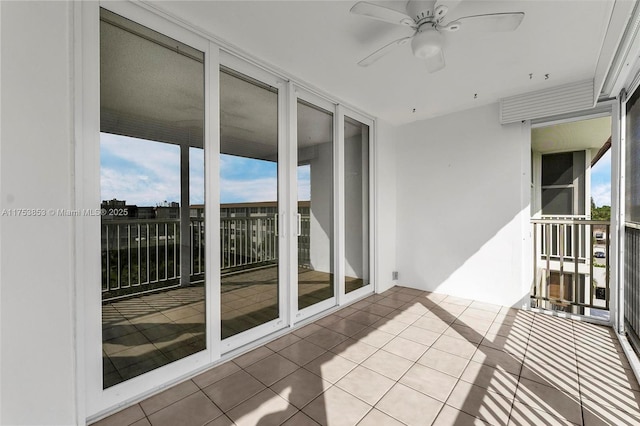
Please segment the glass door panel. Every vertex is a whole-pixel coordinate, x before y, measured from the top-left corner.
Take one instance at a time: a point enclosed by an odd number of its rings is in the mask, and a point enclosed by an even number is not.
[[[103,388],[107,388],[203,350],[206,346],[204,263],[201,257],[204,253],[204,122],[204,53],[102,8],[100,16],[100,143],[102,271],[102,326]]]
[[[220,71],[220,219],[221,305],[222,339],[244,332],[279,318],[279,257],[278,224],[278,89],[224,67]]]
[[[298,246],[298,311],[335,297],[333,248],[334,244],[333,217],[334,212],[333,199],[334,150],[333,113],[300,99],[297,103],[297,138],[298,234],[297,240]]]
[[[369,162],[369,126],[345,116],[344,131],[344,150],[345,186],[344,190],[345,216],[345,294],[361,288],[369,285]]]

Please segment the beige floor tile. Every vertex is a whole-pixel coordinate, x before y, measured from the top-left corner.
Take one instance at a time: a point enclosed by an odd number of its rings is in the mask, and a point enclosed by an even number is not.
[[[336,332],[344,335],[350,337],[367,327],[367,326],[361,323],[347,319],[342,319],[336,322],[331,325],[330,329]]]
[[[205,426],[235,426],[234,422],[225,415],[220,416],[214,420],[206,424]]]
[[[353,336],[352,338],[358,341],[374,347],[376,348],[380,348],[384,346],[395,337],[395,335],[377,330],[373,328],[369,327],[358,333]]]
[[[394,311],[386,316],[396,321],[401,322],[410,325],[414,323],[417,320],[422,317],[422,314],[415,313],[405,310],[405,308],[401,308],[400,312]]]
[[[269,386],[293,372],[299,368],[298,365],[276,353],[267,357],[262,360],[255,363],[245,369],[246,373],[247,372],[264,384]]]
[[[350,371],[358,365],[358,364],[332,352],[325,352],[325,353],[304,366],[304,368],[325,380],[331,383],[335,383]]]
[[[292,333],[289,333],[265,345],[273,351],[277,352],[296,342],[301,340],[301,338]]]
[[[319,424],[301,411],[300,411],[285,422],[284,421],[283,426],[318,426]]]
[[[607,406],[603,406],[596,402],[588,400],[583,400],[582,411],[583,415],[584,426],[625,425],[636,425],[640,424],[640,413],[630,413]]]
[[[97,426],[116,426],[129,425],[135,422],[145,418],[145,414],[140,405],[136,404],[101,420],[93,424]]]
[[[332,331],[328,329],[324,328],[315,332],[304,338],[308,341],[327,350],[331,349],[346,340],[347,340],[347,336]]]
[[[507,423],[512,404],[512,400],[492,392],[488,392],[484,388],[467,383],[463,381],[458,381],[447,401],[447,405],[462,411],[472,416],[477,417],[491,424],[503,425]]]
[[[429,316],[423,316],[416,321],[411,325],[418,327],[437,333],[442,333],[449,327],[450,323],[446,321],[436,318]]]
[[[362,311],[358,311],[347,317],[347,319],[369,326],[383,318],[382,316]]]
[[[509,399],[513,399],[518,385],[518,376],[499,369],[494,368],[488,365],[471,361],[460,378],[465,382],[479,386],[493,392],[500,394]]]
[[[201,388],[204,388],[228,376],[241,370],[235,363],[229,361],[225,363],[215,367],[200,374],[192,379],[195,384]]]
[[[402,337],[398,336],[382,347],[382,349],[386,351],[402,357],[406,359],[414,362],[422,356],[430,347],[427,346]]]
[[[517,401],[541,411],[544,411],[556,417],[560,417],[576,424],[580,424],[582,420],[581,407],[581,403],[578,396],[568,394],[556,389],[521,377],[515,397]]]
[[[312,343],[305,339],[303,339],[285,348],[278,352],[279,354],[301,366],[306,364],[326,352],[326,350]]]
[[[363,362],[362,365],[393,380],[399,380],[402,375],[414,364],[409,360],[388,352],[383,349],[376,352]]]
[[[130,426],[152,426],[148,419],[147,418],[143,418],[131,424]]]
[[[336,383],[337,386],[354,396],[355,396],[372,406],[379,401],[386,392],[394,385],[395,381],[390,379],[364,367],[358,366]]]
[[[229,410],[250,397],[265,389],[265,386],[245,371],[239,371],[203,389],[203,392],[219,407],[225,412]]]
[[[455,377],[460,377],[469,362],[469,359],[457,356],[431,347],[417,362],[417,363],[434,369],[445,373]]]
[[[613,408],[631,413],[640,413],[640,392],[631,389],[627,387],[617,386],[614,384],[603,382],[596,383],[584,380],[580,380],[580,389],[583,400],[588,399]]]
[[[432,426],[483,426],[489,425],[480,419],[463,412],[445,404]]]
[[[404,338],[426,346],[431,346],[442,334],[438,333],[418,327],[410,326],[398,335]]]
[[[297,336],[301,338],[304,338],[315,332],[323,329],[323,327],[313,323],[311,323],[299,329],[293,331],[292,333]]]
[[[351,426],[355,425],[367,414],[371,407],[359,399],[351,395],[338,387],[333,386],[315,399],[305,407],[302,411],[317,422],[324,426]]]
[[[268,388],[264,390],[245,401],[231,410],[227,412],[228,417],[238,426],[254,426],[259,424],[266,426],[276,426],[280,425],[286,420],[294,415],[298,410],[281,397]]]
[[[591,368],[582,368],[579,366],[578,370],[581,382],[590,385],[599,384],[597,383],[604,382],[609,383],[613,385],[635,390],[640,390],[640,386],[636,380],[632,370],[624,369],[613,370],[611,369],[604,371],[594,364]]]
[[[493,349],[482,345],[474,354],[471,361],[479,362],[513,374],[519,375],[523,363],[512,354],[502,351]]]
[[[410,325],[404,323],[387,318],[384,318],[371,325],[371,327],[377,330],[392,334],[397,335],[406,329]]]
[[[421,392],[444,403],[458,380],[451,376],[441,372],[419,364],[415,364],[404,375],[399,382],[413,389]]]
[[[558,417],[546,412],[542,411],[521,403],[518,401],[514,401],[508,424],[510,426],[526,426],[535,425],[564,426],[571,426],[576,424],[565,419]]]
[[[394,309],[397,309],[404,305],[407,302],[400,300],[394,299],[390,297],[385,297],[385,298],[378,301],[375,303],[385,306],[390,307]]]
[[[378,403],[375,408],[408,425],[430,425],[437,416],[443,404],[435,399],[402,384],[396,383],[392,388]]]
[[[148,417],[153,426],[174,426],[178,424],[183,425],[202,425],[218,417],[223,414],[217,406],[209,400],[205,394],[200,391],[156,412]]]
[[[545,368],[540,368],[532,369],[526,365],[524,365],[520,373],[520,377],[534,381],[563,391],[570,394],[579,395],[580,391],[580,386],[578,380],[578,374],[574,371],[552,366],[545,366]]]
[[[342,319],[342,317],[332,314],[315,321],[315,324],[325,327],[329,328],[333,328],[333,324],[341,319]]]
[[[465,358],[470,359],[476,351],[477,345],[471,342],[447,336],[442,335],[431,347],[439,350]]]
[[[384,413],[374,408],[358,423],[358,426],[403,426],[403,423]]]
[[[198,386],[190,380],[188,380],[170,388],[141,402],[140,405],[146,414],[149,415],[187,396],[199,391]]]
[[[475,344],[479,344],[484,338],[484,333],[480,333],[465,325],[462,325],[458,322],[454,322],[443,334],[443,335],[471,342]]]
[[[234,358],[233,362],[243,369],[273,354],[274,352],[266,346],[261,346],[253,350],[238,357]]]
[[[394,309],[394,308],[382,305],[375,303],[373,303],[362,310],[365,312],[370,313],[376,315],[382,316],[383,317],[388,315],[395,310]]]
[[[331,386],[331,383],[305,369],[298,369],[293,373],[272,385],[271,389],[285,399],[289,401],[289,403],[298,408],[302,408],[308,403]]]

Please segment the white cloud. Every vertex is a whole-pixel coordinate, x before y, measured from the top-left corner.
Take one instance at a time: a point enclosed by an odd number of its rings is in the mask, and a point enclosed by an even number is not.
[[[591,194],[595,204],[599,207],[605,205],[611,205],[611,183],[604,183],[592,187]]]
[[[274,201],[277,199],[277,178],[266,178],[246,180],[239,180],[221,179],[221,203],[249,202]]]

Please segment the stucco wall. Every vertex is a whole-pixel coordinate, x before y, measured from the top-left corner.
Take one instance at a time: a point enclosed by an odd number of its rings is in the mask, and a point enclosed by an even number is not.
[[[527,124],[500,125],[498,104],[494,104],[429,120],[414,123],[398,128],[397,155],[397,182],[396,239],[399,284],[504,305],[520,306],[527,291],[529,250],[530,130]]]

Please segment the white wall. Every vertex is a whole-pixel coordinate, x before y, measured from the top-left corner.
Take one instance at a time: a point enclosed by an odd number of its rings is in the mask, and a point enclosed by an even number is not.
[[[400,285],[449,294],[504,305],[520,306],[525,299],[530,285],[528,266],[530,255],[529,207],[530,197],[530,131],[528,123],[500,126],[498,105],[495,104],[398,127],[397,156],[397,259]]]
[[[373,265],[375,272],[376,290],[381,293],[398,283],[392,280],[392,272],[397,270],[396,212],[397,194],[396,157],[398,153],[398,145],[400,141],[397,129],[382,120],[377,120],[376,137],[374,150],[375,154],[375,183],[374,187],[376,208],[375,225],[373,234],[376,245],[375,261]]]
[[[1,345],[1,401],[0,424],[75,424],[73,285],[72,242],[73,230],[71,217],[41,217],[0,216],[2,233],[0,240],[0,283],[3,291],[0,303]],[[72,177],[70,35],[71,5],[63,2],[1,2],[1,142],[0,209],[43,209],[72,208]]]

